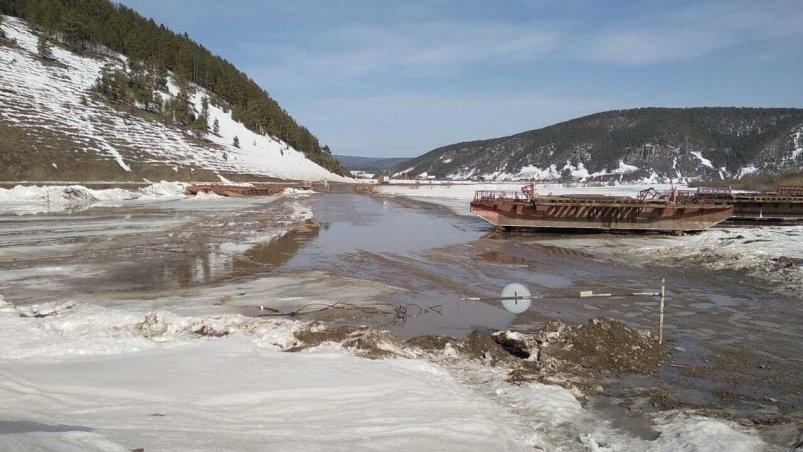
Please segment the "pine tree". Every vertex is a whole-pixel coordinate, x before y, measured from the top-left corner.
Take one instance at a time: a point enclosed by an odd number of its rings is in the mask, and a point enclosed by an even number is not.
[[[47,60],[52,60],[53,58],[51,51],[50,37],[44,33],[39,35],[37,45],[37,51],[40,58]]]
[[[240,146],[240,141],[238,137],[236,135],[233,139],[233,146],[237,148],[241,147]]]
[[[128,77],[122,70],[105,67],[92,89],[107,100],[113,103],[124,104],[128,103],[132,96]]]
[[[201,114],[190,124],[190,128],[195,136],[198,138],[200,138],[207,133],[209,128],[208,125],[207,117]]]
[[[208,123],[209,115],[209,98],[205,96],[201,99],[202,108],[200,113],[205,119]]]
[[[191,129],[197,138],[201,138],[204,134],[208,133],[209,129],[208,118],[209,120],[209,103],[207,97],[203,97],[201,101],[202,106],[201,111],[198,116],[194,119],[190,125]]]
[[[80,49],[85,49],[89,47],[88,42],[90,39],[90,32],[81,20],[77,13],[73,10],[68,10],[62,17],[60,27],[63,31],[64,40],[69,44]]]
[[[172,99],[166,103],[165,108],[167,115],[177,124],[183,126],[190,126],[196,119],[190,108],[189,101],[188,87],[186,82],[179,79],[176,81],[180,88],[179,93]]]
[[[220,126],[219,121],[216,117],[213,122],[213,126],[212,130],[214,135],[219,136],[220,136]]]

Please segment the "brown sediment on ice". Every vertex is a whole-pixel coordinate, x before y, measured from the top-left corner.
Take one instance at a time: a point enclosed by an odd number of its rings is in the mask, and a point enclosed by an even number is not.
[[[301,344],[290,351],[297,351],[327,343],[337,343],[345,347],[355,349],[358,355],[373,358],[428,355],[436,360],[448,357],[480,361],[488,365],[509,368],[512,378],[539,379],[564,373],[590,375],[597,372],[623,372],[641,374],[653,374],[658,370],[666,355],[655,338],[648,333],[638,331],[620,322],[610,319],[596,318],[583,325],[571,326],[559,321],[550,322],[543,330],[530,334],[506,331],[495,333],[476,331],[461,339],[439,336],[419,336],[403,342],[391,333],[364,327],[329,327],[325,324],[316,323],[295,333],[296,337]]]
[[[301,330],[294,333],[298,345],[288,349],[290,353],[304,350],[327,343],[334,343],[354,351],[357,356],[373,359],[396,357],[412,357],[411,353],[405,351],[404,343],[390,332],[366,327],[352,327],[348,326],[330,327],[320,322],[316,322]]]
[[[551,322],[546,329],[554,331],[558,339],[547,342],[542,352],[569,363],[594,371],[627,372],[641,374],[652,374],[657,371],[665,357],[662,347],[650,333],[635,330],[620,322],[607,319],[595,318],[578,327],[569,327],[559,322]]]

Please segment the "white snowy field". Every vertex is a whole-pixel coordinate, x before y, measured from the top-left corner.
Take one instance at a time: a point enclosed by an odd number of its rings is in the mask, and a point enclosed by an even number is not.
[[[295,321],[254,319],[235,315],[204,317],[180,317],[163,311],[147,323],[145,311],[102,308],[88,304],[18,308],[0,300],[0,329],[14,334],[0,334],[0,412],[0,450],[127,451],[136,448],[158,451],[187,450],[463,450],[761,450],[769,447],[759,439],[732,423],[704,418],[693,413],[669,413],[654,419],[654,428],[661,433],[655,441],[644,440],[613,428],[603,419],[584,409],[570,392],[557,386],[505,383],[503,371],[445,356],[425,358],[413,349],[404,352],[411,357],[374,360],[360,358],[338,345],[323,345],[298,354],[283,351],[296,343],[292,333],[305,325]]]
[[[175,168],[189,166],[213,171],[250,174],[288,179],[319,180],[345,180],[307,159],[303,154],[277,138],[254,133],[232,118],[231,113],[209,104],[210,124],[217,119],[220,126],[220,134],[207,133],[205,137],[214,146],[204,146],[181,130],[139,116],[121,113],[105,103],[94,100],[90,90],[106,66],[126,70],[126,56],[110,52],[104,57],[78,55],[54,45],[52,53],[58,64],[44,64],[37,56],[37,34],[21,19],[5,16],[2,27],[8,37],[16,41],[16,46],[0,46],[0,80],[3,88],[0,92],[0,118],[10,124],[24,128],[29,135],[35,136],[40,133],[63,134],[82,148],[74,151],[90,150],[115,161],[123,171],[130,172],[132,165],[164,164]],[[201,98],[210,94],[195,85],[191,100],[197,112],[201,111]],[[179,89],[172,83],[168,83],[169,93],[158,93],[165,99],[175,96]],[[239,139],[240,147],[233,146],[234,136]]]

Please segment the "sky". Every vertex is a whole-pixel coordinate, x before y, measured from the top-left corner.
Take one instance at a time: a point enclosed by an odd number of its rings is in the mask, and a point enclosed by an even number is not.
[[[180,33],[187,32],[190,37],[243,70],[336,154],[378,157],[413,157],[448,144],[510,135],[600,111],[649,106],[681,107],[712,106],[803,107],[803,0],[647,1],[504,0],[122,0],[124,4]]]

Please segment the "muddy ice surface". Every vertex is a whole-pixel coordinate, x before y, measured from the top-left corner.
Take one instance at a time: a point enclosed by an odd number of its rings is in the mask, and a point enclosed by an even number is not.
[[[597,234],[586,236],[493,233],[482,220],[453,214],[446,208],[407,200],[342,193],[275,200],[213,200],[201,205],[189,201],[87,210],[75,213],[0,217],[0,293],[19,307],[48,302],[98,303],[192,314],[242,313],[254,317],[264,316],[326,322],[322,328],[298,333],[299,351],[312,344],[335,342],[362,350],[371,357],[426,353],[442,356],[465,355],[486,364],[504,366],[511,382],[553,382],[578,391],[587,405],[601,411],[623,427],[650,437],[641,424],[642,415],[668,409],[692,409],[759,428],[770,442],[787,445],[800,429],[803,410],[803,359],[798,348],[803,341],[803,307],[797,298],[767,289],[767,282],[745,271],[714,269],[679,260],[660,265],[622,255],[632,236]],[[510,282],[524,283],[537,295],[547,296],[516,317],[494,303],[461,302],[460,297],[494,297]],[[624,293],[656,289],[664,277],[668,287],[664,346],[656,347],[657,300],[649,297],[590,299],[573,298],[580,291]],[[197,334],[216,336],[220,330],[201,330]]]

